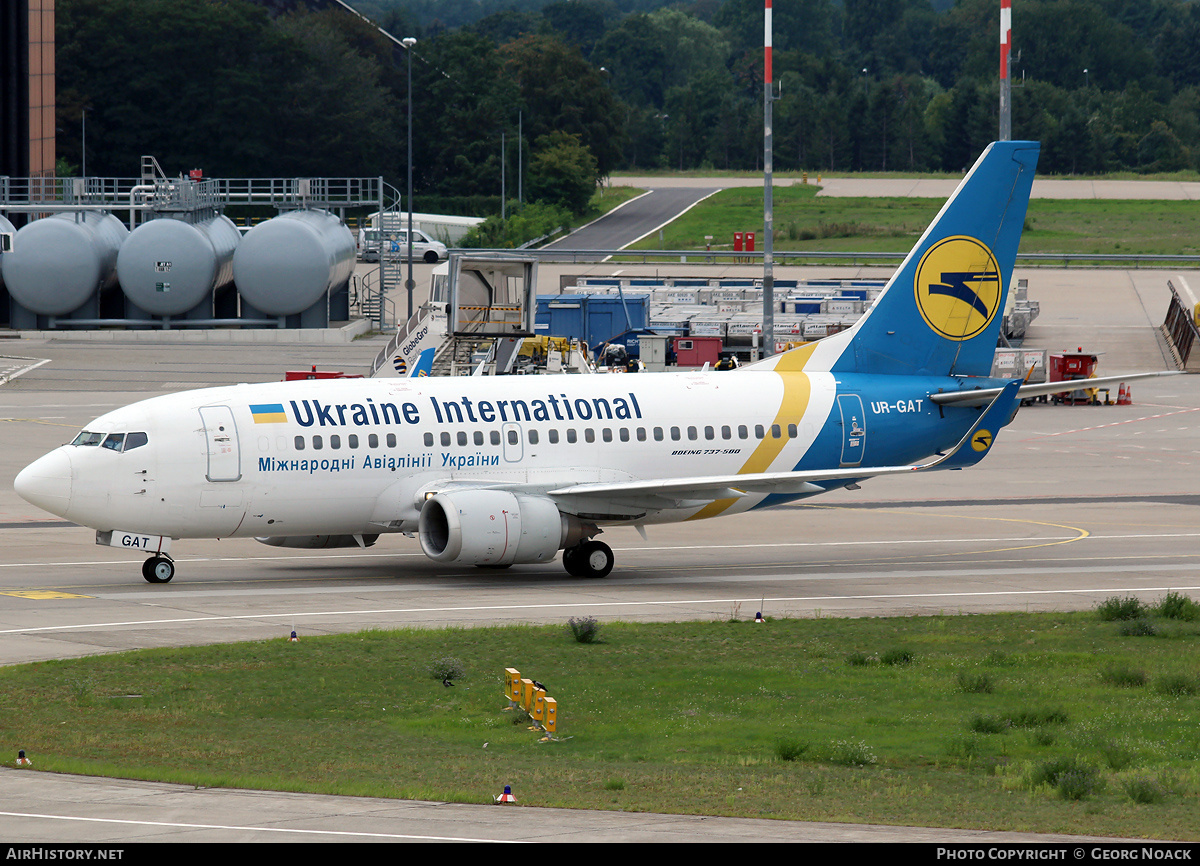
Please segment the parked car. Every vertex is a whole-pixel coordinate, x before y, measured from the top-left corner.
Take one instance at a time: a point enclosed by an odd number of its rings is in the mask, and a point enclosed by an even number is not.
[[[390,230],[383,234],[379,229],[360,229],[358,243],[360,260],[367,262],[379,262],[382,235],[382,249],[384,256],[391,260],[406,260],[408,245],[408,234],[406,229]],[[433,239],[420,230],[414,228],[412,247],[413,259],[432,264],[447,258],[448,254],[446,246],[440,242]]]

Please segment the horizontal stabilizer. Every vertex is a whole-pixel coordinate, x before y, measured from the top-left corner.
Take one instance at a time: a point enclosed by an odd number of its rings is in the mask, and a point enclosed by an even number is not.
[[[981,460],[990,450],[1000,429],[1010,421],[1019,404],[1020,380],[1013,380],[1003,387],[977,421],[954,449],[943,458],[924,468],[955,469],[973,465]]]
[[[1180,371],[1158,371],[1117,376],[1021,385],[1018,391],[1018,399],[1027,399],[1038,396],[1072,390],[1082,389],[1105,388],[1138,379],[1165,376],[1180,375]],[[988,388],[931,394],[929,399],[935,404],[965,407],[986,405],[1002,392],[1003,388]]]

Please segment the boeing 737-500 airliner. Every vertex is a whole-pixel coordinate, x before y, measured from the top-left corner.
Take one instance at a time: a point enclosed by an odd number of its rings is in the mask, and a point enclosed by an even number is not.
[[[304,548],[370,546],[383,533],[418,533],[424,554],[439,562],[494,567],[550,561],[562,549],[564,566],[571,575],[603,578],[613,567],[613,551],[596,537],[603,527],[707,519],[801,499],[877,476],[972,465],[986,455],[1024,397],[1063,388],[988,378],[1039,151],[1037,142],[997,142],[989,146],[903,262],[868,313],[849,330],[730,372],[691,371],[660,374],[322,380],[220,387],[151,398],[96,418],[75,439],[24,468],[14,483],[18,494],[44,510],[96,530],[98,543],[146,551],[143,577],[159,584],[175,576],[169,542],[181,538],[255,537],[266,544]]]

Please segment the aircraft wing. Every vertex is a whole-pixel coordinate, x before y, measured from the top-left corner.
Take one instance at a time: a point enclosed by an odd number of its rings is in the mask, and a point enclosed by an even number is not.
[[[1138,379],[1163,376],[1180,375],[1180,371],[1160,371],[1156,372],[1128,374],[1121,376],[1116,376],[1020,385],[1017,399],[1026,399],[1038,396],[1066,391],[1107,387]],[[1001,392],[1002,388],[990,388],[931,394],[929,400],[938,405],[973,406],[986,405]]]
[[[832,485],[822,486],[822,482],[856,481],[874,477],[940,469],[961,468],[976,463],[990,450],[999,429],[1009,421],[1017,406],[1020,381],[1014,380],[994,393],[987,408],[967,433],[950,451],[924,463],[898,466],[833,468],[814,470],[706,476],[609,483],[585,483],[552,489],[546,494],[557,500],[566,500],[576,507],[590,502],[644,508],[681,507],[692,504],[700,506],[718,499],[738,498],[751,493],[797,494],[822,492]]]

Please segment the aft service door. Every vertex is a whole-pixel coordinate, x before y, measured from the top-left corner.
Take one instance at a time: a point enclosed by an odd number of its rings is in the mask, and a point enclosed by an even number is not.
[[[227,406],[209,406],[199,408],[205,437],[207,450],[207,480],[211,482],[231,482],[240,480],[240,457],[237,433],[232,410]]]
[[[866,440],[865,416],[861,399],[857,394],[844,394],[837,397],[843,428],[843,439],[841,461],[841,466],[857,466],[861,464],[865,452]]]

